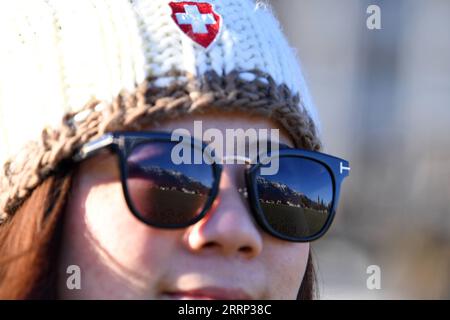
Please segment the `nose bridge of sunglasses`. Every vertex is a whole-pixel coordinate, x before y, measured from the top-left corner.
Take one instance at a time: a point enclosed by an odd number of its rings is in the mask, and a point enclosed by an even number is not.
[[[249,164],[254,163],[255,159],[252,159],[249,157],[241,155],[226,155],[219,159],[220,160],[222,164]]]
[[[279,146],[272,142],[259,141],[256,141],[248,143],[232,146],[234,145],[228,145],[223,149],[214,144],[208,144],[205,150],[206,155],[203,158],[222,164],[255,164],[259,162],[267,164],[277,155],[280,148]],[[271,143],[268,146],[267,143]],[[280,145],[282,149],[282,144],[280,144]]]

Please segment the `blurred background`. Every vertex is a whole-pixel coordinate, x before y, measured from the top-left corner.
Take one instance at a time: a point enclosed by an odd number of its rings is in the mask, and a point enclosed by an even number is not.
[[[352,167],[350,177],[344,181],[342,199],[333,226],[327,236],[313,244],[319,275],[321,299],[366,299],[450,299],[450,0],[388,0],[382,1],[350,0],[272,0],[270,3],[292,45],[298,52],[308,84],[322,121],[322,134],[326,152],[348,159]],[[371,14],[365,12],[370,5],[378,5],[381,11],[381,30],[369,30],[365,22]],[[369,290],[366,283],[369,275],[366,268],[371,265],[379,265],[381,273],[381,289]]]

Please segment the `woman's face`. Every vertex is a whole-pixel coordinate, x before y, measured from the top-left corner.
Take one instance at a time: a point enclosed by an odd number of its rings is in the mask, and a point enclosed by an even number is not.
[[[261,299],[295,299],[305,272],[309,251],[309,243],[294,243],[280,240],[264,232],[253,220],[247,201],[237,190],[244,186],[244,165],[225,164],[221,179],[219,193],[211,209],[203,219],[187,228],[167,230],[150,227],[137,220],[129,210],[124,200],[115,155],[103,154],[84,161],[75,174],[66,212],[59,266],[58,290],[60,298],[103,299],[178,299],[182,298]],[[262,118],[239,115],[208,115],[194,118],[202,121],[203,130],[214,127],[225,133],[225,129],[277,129],[275,124]],[[150,129],[165,131],[184,128],[193,133],[193,117],[186,117],[178,120],[172,120]],[[72,273],[65,272],[71,264],[80,267],[81,289],[68,290],[67,283]],[[291,145],[289,138],[280,129],[280,142]]]

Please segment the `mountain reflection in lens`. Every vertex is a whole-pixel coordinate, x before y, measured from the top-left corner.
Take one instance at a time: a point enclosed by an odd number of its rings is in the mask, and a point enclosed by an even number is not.
[[[270,226],[276,231],[284,235],[297,238],[311,237],[320,232],[326,223],[330,213],[333,199],[333,183],[329,172],[323,165],[315,161],[309,159],[297,157],[280,157],[279,172],[275,175],[258,175],[256,179],[259,202],[263,212]]]
[[[185,224],[197,217],[201,212],[207,200],[213,185],[213,173],[211,167],[205,164],[174,164],[171,158],[171,153],[174,143],[156,141],[139,145],[134,148],[127,160],[127,185],[132,204],[142,218],[151,223],[160,225]],[[192,146],[191,154],[194,158],[194,153],[203,151]]]

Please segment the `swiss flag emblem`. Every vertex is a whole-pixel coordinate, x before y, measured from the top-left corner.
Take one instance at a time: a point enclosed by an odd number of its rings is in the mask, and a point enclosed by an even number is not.
[[[185,34],[195,42],[205,48],[209,47],[217,37],[219,33],[222,21],[221,16],[214,11],[212,6],[210,3],[202,2],[197,2],[184,1],[180,2],[170,2],[169,4],[172,10],[172,19]]]

